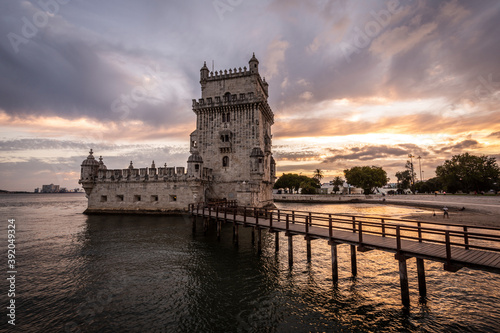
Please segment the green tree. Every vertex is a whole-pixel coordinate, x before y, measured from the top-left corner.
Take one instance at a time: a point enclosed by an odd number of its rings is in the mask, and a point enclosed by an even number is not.
[[[301,193],[302,194],[315,194],[317,193],[317,189],[321,187],[317,179],[307,177],[307,179],[305,179],[300,183]]]
[[[381,167],[371,166],[364,166],[360,167],[353,167],[353,168],[344,170],[346,181],[350,184],[363,189],[365,195],[372,193],[376,187],[381,187],[387,184],[388,181],[387,174]]]
[[[290,173],[286,174],[285,173],[277,179],[274,185],[275,189],[283,188],[287,188],[297,192],[300,188],[305,189],[302,185],[306,186],[307,185],[314,186],[314,188],[319,188],[320,186],[319,182],[315,179],[306,176],[295,174]],[[316,193],[316,191],[313,192]],[[310,189],[306,190],[307,191]]]
[[[319,184],[324,177],[323,174],[323,171],[319,169],[316,169],[314,172],[314,174],[312,178],[316,179],[319,182]]]
[[[403,171],[396,172],[397,184],[398,193],[402,193],[405,189],[409,189],[411,186],[411,171],[407,170]]]
[[[339,191],[340,191],[340,186],[342,186],[344,182],[344,180],[338,176],[336,176],[332,182],[333,186],[334,184],[333,190],[335,193]]]
[[[417,189],[419,193],[433,193],[437,191],[442,191],[443,187],[438,177],[433,177],[435,178],[431,178],[426,181],[422,182],[418,182],[414,185],[416,185],[416,191]]]
[[[500,175],[500,169],[494,157],[472,155],[468,153],[458,155],[454,155],[450,160],[446,160],[443,165],[436,167],[436,175],[442,183],[446,191],[453,192],[460,190],[464,192],[477,191],[487,191],[495,187],[495,183],[498,183]]]

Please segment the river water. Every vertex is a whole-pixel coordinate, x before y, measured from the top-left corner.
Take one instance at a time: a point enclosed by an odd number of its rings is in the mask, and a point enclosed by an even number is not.
[[[305,240],[294,237],[294,266],[289,268],[286,238],[280,237],[280,254],[274,254],[274,235],[263,232],[263,250],[260,255],[251,241],[251,229],[240,228],[240,239],[238,247],[232,244],[232,226],[223,225],[221,241],[217,239],[214,225],[204,236],[200,221],[194,235],[189,216],[85,216],[86,198],[81,194],[26,195],[0,195],[0,214],[3,218],[0,242],[3,254],[7,252],[7,219],[16,219],[16,232],[15,329],[7,323],[8,288],[6,268],[2,273],[3,291],[0,296],[2,312],[0,329],[24,332],[378,332],[500,332],[500,275],[465,269],[452,273],[443,271],[442,264],[426,262],[427,300],[419,300],[415,259],[408,260],[411,307],[407,310],[401,306],[398,265],[392,254],[376,251],[358,253],[358,276],[351,278],[349,246],[339,245],[339,284],[334,288],[331,279],[330,249],[325,240],[312,241],[312,262],[307,264]],[[371,215],[407,215],[419,209],[363,204],[321,205],[279,204],[282,208]]]

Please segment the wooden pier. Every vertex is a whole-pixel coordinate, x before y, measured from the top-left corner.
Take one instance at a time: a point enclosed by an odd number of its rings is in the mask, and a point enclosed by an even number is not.
[[[189,211],[193,218],[193,229],[196,225],[196,217],[202,217],[206,229],[211,219],[217,223],[217,237],[220,238],[221,223],[233,223],[233,240],[238,243],[238,226],[253,227],[257,234],[257,249],[261,252],[261,230],[266,229],[275,234],[275,251],[279,252],[279,233],[283,231],[288,240],[288,265],[293,266],[293,236],[304,236],[306,241],[307,261],[311,261],[311,241],[317,239],[326,239],[331,247],[332,279],[334,283],[338,283],[338,269],[337,246],[341,244],[349,244],[351,252],[351,272],[354,277],[357,273],[356,253],[377,250],[395,253],[395,258],[399,263],[399,271],[402,303],[405,307],[410,305],[407,268],[407,260],[415,256],[417,263],[418,285],[420,297],[426,297],[426,286],[424,260],[442,262],[446,271],[455,272],[464,267],[500,274],[500,228],[474,226],[376,217],[331,214],[286,210],[270,210],[235,206],[236,202],[225,202],[215,205],[189,205]],[[252,241],[256,235],[252,231]]]

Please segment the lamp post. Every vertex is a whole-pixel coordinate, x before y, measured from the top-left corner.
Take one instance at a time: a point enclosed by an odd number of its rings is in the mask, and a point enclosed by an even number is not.
[[[411,154],[408,154],[409,159],[410,158],[411,174],[411,185],[414,185],[414,171],[413,167],[412,158],[415,157]]]
[[[417,158],[419,161],[419,166],[420,178],[421,183],[422,181],[422,177],[421,162],[421,156],[418,156]]]

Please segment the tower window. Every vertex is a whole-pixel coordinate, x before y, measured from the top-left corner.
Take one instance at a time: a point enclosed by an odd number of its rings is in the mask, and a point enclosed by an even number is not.
[[[124,195],[116,195],[116,199],[119,203],[120,202],[124,201]]]
[[[227,113],[226,116],[226,121],[229,122],[230,122],[230,113]]]
[[[101,195],[101,197],[100,201],[103,202],[107,202],[107,196],[105,195]]]
[[[141,196],[139,195],[134,195],[134,202],[138,202],[141,201]]]
[[[224,113],[222,113],[222,122],[226,122],[226,114]]]
[[[155,202],[159,201],[158,195],[151,195],[151,202]]]
[[[199,164],[195,164],[195,171],[199,171]]]
[[[222,162],[222,166],[225,167],[229,167],[229,160],[228,156],[224,156]]]

